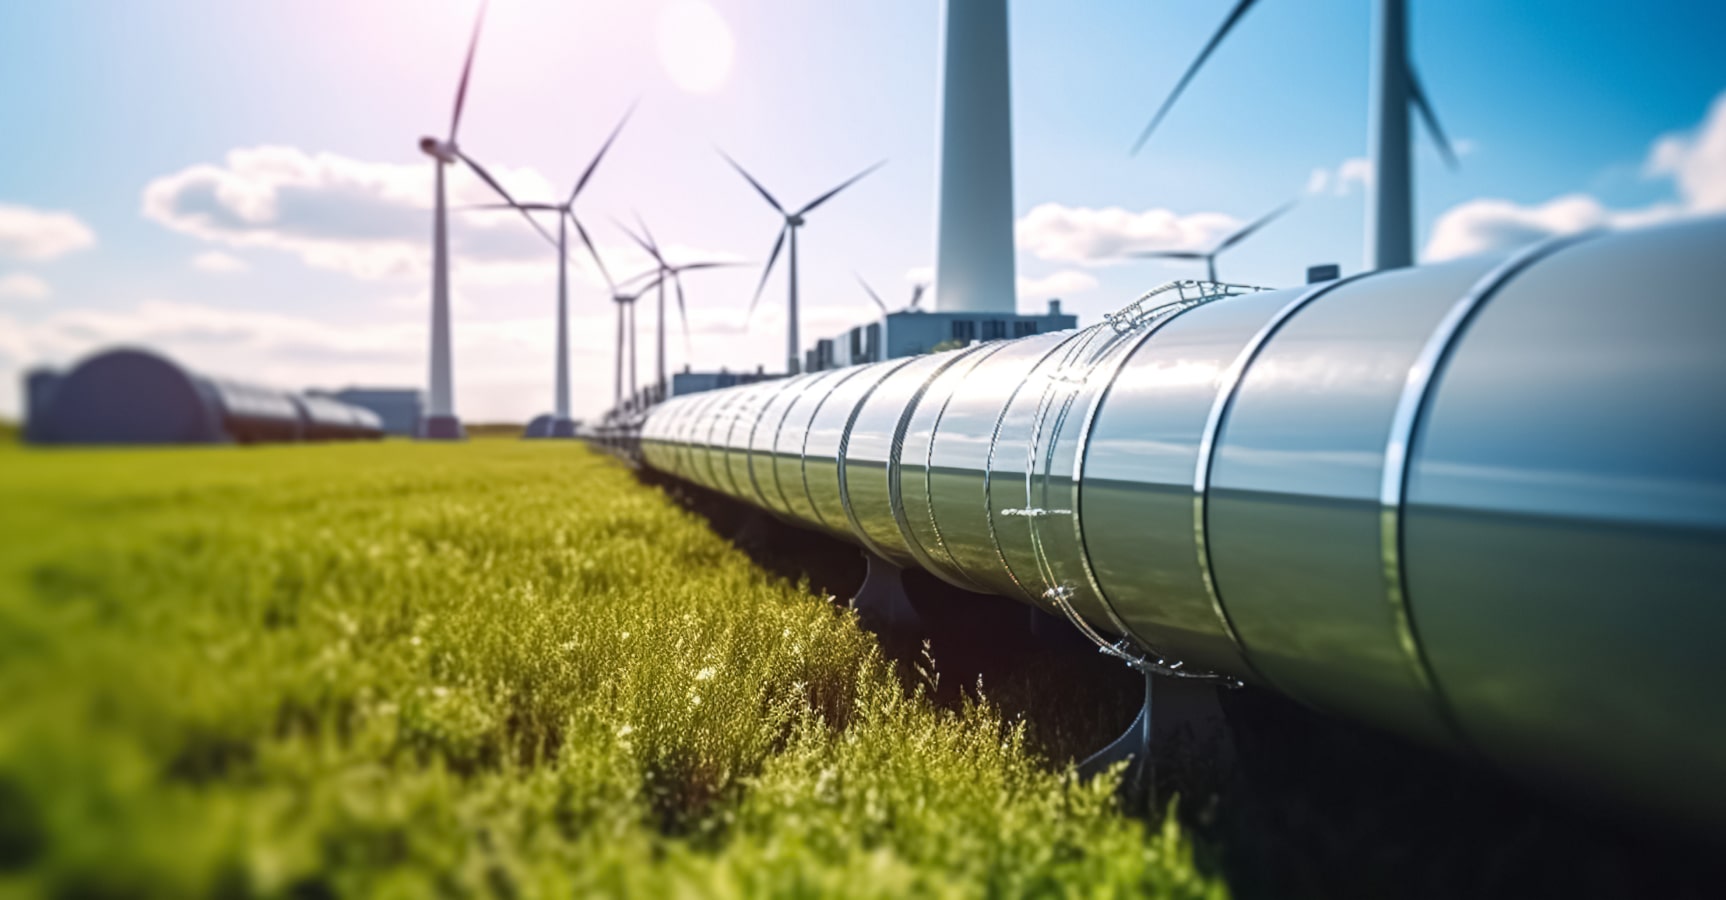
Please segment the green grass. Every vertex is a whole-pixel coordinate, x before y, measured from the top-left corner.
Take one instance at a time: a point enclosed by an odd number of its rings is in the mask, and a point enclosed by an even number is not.
[[[766,575],[702,524],[605,458],[570,445],[494,440],[447,447],[407,443],[281,448],[38,452],[0,446],[0,895],[157,896],[696,895],[1221,896],[1221,883],[1195,869],[1189,840],[1172,821],[1153,827],[1119,814],[1107,780],[1084,784],[1038,757],[1022,732],[986,702],[945,710],[902,685],[870,636],[830,603]]]

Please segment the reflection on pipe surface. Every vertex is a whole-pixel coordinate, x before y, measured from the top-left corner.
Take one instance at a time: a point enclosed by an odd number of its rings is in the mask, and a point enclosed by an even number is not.
[[[1620,234],[1561,238],[1505,259],[1465,260],[1285,290],[1136,304],[1096,326],[674,399],[601,437],[646,465],[859,545],[898,566],[917,565],[957,586],[1042,605],[1155,666],[1179,665],[1236,677],[1323,709],[1490,760],[1536,779],[1595,786],[1685,820],[1726,824],[1726,631],[1726,219],[1714,218]]]

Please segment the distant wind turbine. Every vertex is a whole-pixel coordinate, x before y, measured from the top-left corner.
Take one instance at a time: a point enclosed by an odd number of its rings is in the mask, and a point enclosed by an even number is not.
[[[1432,135],[1449,168],[1458,168],[1457,157],[1407,56],[1407,0],[1375,0],[1369,111],[1370,153],[1374,174],[1369,191],[1368,269],[1402,268],[1413,264],[1413,182],[1409,113],[1411,107],[1417,111]],[[1133,145],[1132,154],[1140,150],[1204,63],[1258,0],[1239,0],[1184,74]]]
[[[1158,251],[1138,252],[1131,255],[1140,258],[1160,258],[1186,260],[1203,260],[1207,266],[1208,280],[1214,283],[1218,281],[1216,266],[1216,257],[1236,245],[1261,228],[1290,210],[1299,201],[1290,201],[1255,221],[1226,236],[1209,251]]]
[[[635,350],[635,326],[634,307],[639,298],[662,283],[663,277],[657,268],[625,280],[623,284],[642,282],[641,286],[631,291],[625,291],[615,285],[612,289],[612,298],[617,310],[616,348],[614,382],[614,408],[622,408],[625,396],[625,363],[626,351],[628,359],[627,369],[628,396],[633,404],[637,388],[636,384],[637,358]]]
[[[507,192],[487,173],[461,153],[456,142],[475,56],[487,6],[486,0],[481,0],[455,98],[452,116],[447,138],[421,137],[418,147],[434,161],[435,191],[432,266],[432,311],[428,407],[419,428],[419,436],[428,439],[461,439],[465,433],[453,407],[453,384],[450,324],[445,166],[465,162],[491,186],[507,197]],[[533,226],[550,239],[535,221]]]
[[[532,212],[551,212],[558,216],[558,228],[555,242],[558,252],[558,275],[555,382],[555,407],[552,437],[574,437],[575,425],[571,416],[570,401],[567,302],[568,225],[573,225],[577,234],[608,286],[612,286],[611,278],[592,240],[573,210],[575,202],[633,113],[633,106],[621,119],[579,177],[566,200],[561,203],[534,202],[522,203],[515,200],[480,169],[482,175],[507,201],[502,204],[485,204],[472,208],[485,209],[513,208],[520,211],[539,228]]]
[[[793,212],[788,212],[766,188],[733,159],[721,151],[721,155],[750,183],[784,220],[749,308],[752,314],[788,236],[790,245],[788,282],[789,286],[787,349],[788,359],[788,374],[796,374],[799,370],[800,345],[798,331],[798,273],[797,230],[806,224],[805,216],[843,190],[885,164],[883,160],[855,175]]]
[[[687,345],[689,335],[686,303],[681,274],[685,272],[733,266],[739,263],[710,261],[672,264],[667,261],[645,223],[637,215],[637,223],[641,231],[639,235],[621,223],[617,223],[619,228],[654,258],[658,297],[656,325],[657,373],[657,388],[663,400],[667,386],[666,355],[666,330],[665,287],[667,280],[672,283]]]

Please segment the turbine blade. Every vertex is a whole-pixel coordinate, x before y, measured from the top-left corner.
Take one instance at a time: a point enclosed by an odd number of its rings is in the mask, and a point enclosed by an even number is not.
[[[674,272],[684,272],[698,270],[741,266],[747,264],[738,262],[714,262],[708,261],[683,264],[667,267]]]
[[[752,315],[785,242],[789,226],[781,227],[781,229],[773,247],[759,283],[746,315],[746,323]]]
[[[581,191],[591,178],[598,166],[633,114],[639,101],[630,106],[579,178],[569,196],[568,203],[572,205]]]
[[[487,204],[471,204],[458,207],[454,207],[456,211],[474,211],[497,210],[520,209],[524,207],[508,203],[491,203]]]
[[[853,273],[857,280],[872,300],[885,315],[888,311],[887,306],[874,289],[864,280],[860,274]]]
[[[1436,143],[1449,169],[1453,171],[1459,170],[1459,160],[1451,144],[1442,128],[1414,68],[1410,66],[1407,72],[1410,98]]]
[[[722,150],[719,150],[721,156],[748,181],[774,209],[785,216],[786,212],[783,207],[767,190],[763,185],[752,176],[737,162]]]
[[[1130,155],[1137,154],[1209,57],[1254,4],[1257,0],[1239,0],[1222,24],[1182,76],[1132,147]]]
[[[667,264],[649,228],[638,211],[631,211],[645,239],[645,243],[657,261],[663,265]]]
[[[565,208],[563,212],[574,226],[579,238],[600,271],[611,293],[615,294],[617,287],[597,250],[596,246],[582,224],[570,209]]]
[[[634,242],[653,257],[661,271],[667,267],[657,250],[650,241],[637,234],[626,225],[614,219],[614,224]]]
[[[1212,251],[1212,256],[1233,246],[1272,221],[1286,213],[1297,204],[1299,200],[1291,200],[1252,223],[1227,237]]]
[[[1143,252],[1136,252],[1130,255],[1137,258],[1158,258],[1192,260],[1201,260],[1207,257],[1204,253],[1193,251],[1147,251]]]
[[[624,287],[662,274],[663,270],[655,268],[625,279],[617,285],[619,287]]]
[[[885,165],[886,160],[881,160],[812,201],[797,211],[796,215],[800,216],[810,212],[836,195],[846,188]]]
[[[916,309],[919,305],[924,295],[928,285],[924,284],[918,284],[914,286],[912,297],[907,309]]]
[[[510,205],[518,209],[526,220],[549,242],[554,246],[560,246],[558,241],[533,217],[531,213],[515,200],[497,179],[492,176],[485,168],[465,153],[457,149],[457,154],[478,176]]]
[[[449,142],[454,143],[463,112],[473,64],[489,0],[481,0],[476,16],[474,27],[456,94],[449,134]]]
[[[689,348],[689,326],[683,286],[680,278],[674,271],[671,276],[675,289],[675,295],[686,345],[686,352]]]

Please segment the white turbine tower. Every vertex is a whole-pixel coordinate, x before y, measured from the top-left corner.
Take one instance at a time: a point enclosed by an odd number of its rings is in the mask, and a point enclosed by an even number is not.
[[[1369,112],[1369,152],[1374,174],[1368,193],[1367,264],[1369,270],[1407,267],[1413,263],[1413,179],[1409,117],[1410,106],[1419,113],[1450,168],[1457,168],[1456,156],[1407,57],[1407,0],[1375,0]],[[1131,149],[1136,154],[1207,59],[1257,0],[1240,0],[1183,75]]]
[[[765,187],[729,156],[722,153],[723,157],[750,183],[784,220],[749,308],[749,314],[752,314],[781,251],[789,236],[789,262],[788,283],[789,287],[787,344],[788,374],[797,374],[800,370],[800,346],[798,330],[798,268],[797,231],[806,224],[806,215],[848,187],[885,164],[885,160],[871,166],[793,212],[788,212]]]
[[[481,1],[455,98],[454,109],[447,139],[421,137],[419,148],[433,158],[435,174],[435,196],[433,236],[431,337],[428,406],[418,427],[419,438],[458,440],[465,437],[461,422],[454,412],[450,331],[448,254],[445,176],[444,168],[462,159],[456,140],[477,45],[485,15],[487,0]]]
[[[558,233],[553,242],[559,251],[558,275],[554,409],[550,438],[571,438],[575,437],[575,424],[571,416],[569,375],[567,271],[568,259],[568,226],[573,225],[578,236],[615,297],[615,287],[595,245],[574,211],[575,202],[633,113],[633,108],[622,118],[577,180],[570,194],[562,203],[537,202],[521,203],[516,201],[482,169],[475,163],[476,171],[505,198],[506,203],[479,205],[476,209],[517,209],[539,228],[531,212],[551,212],[558,216]]]

